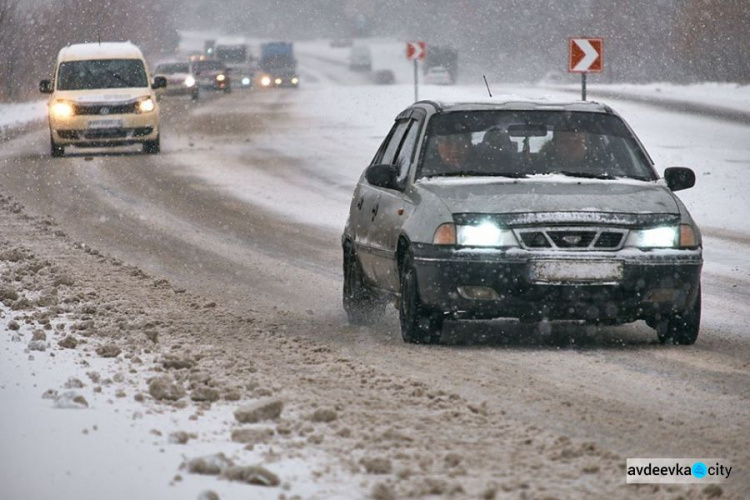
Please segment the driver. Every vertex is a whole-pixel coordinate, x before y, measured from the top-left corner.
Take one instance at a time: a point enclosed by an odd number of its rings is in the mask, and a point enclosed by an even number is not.
[[[458,172],[471,166],[468,164],[472,155],[472,145],[470,135],[465,133],[456,133],[458,134],[440,135],[436,137],[436,147],[440,164],[434,170],[438,172]]]

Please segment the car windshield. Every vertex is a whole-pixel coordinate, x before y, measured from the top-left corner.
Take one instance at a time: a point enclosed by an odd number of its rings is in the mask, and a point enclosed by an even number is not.
[[[623,177],[644,180],[657,180],[647,157],[623,121],[617,116],[600,113],[560,111],[456,111],[436,115],[429,121],[426,144],[417,177],[446,176],[495,176],[524,177],[537,174],[558,174],[575,177],[608,179]]]
[[[148,87],[148,80],[143,61],[136,59],[111,59],[109,60],[87,60],[63,62],[59,65],[57,88],[61,90],[81,90],[123,88],[133,88]]]
[[[193,68],[195,72],[214,71],[222,71],[224,68],[224,63],[217,61],[198,61],[194,63]]]
[[[170,63],[168,64],[162,64],[157,67],[155,72],[161,74],[189,73],[190,71],[189,64],[185,63]]]

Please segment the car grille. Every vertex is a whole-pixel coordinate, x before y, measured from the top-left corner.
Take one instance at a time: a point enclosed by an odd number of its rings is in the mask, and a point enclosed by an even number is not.
[[[132,103],[118,104],[95,104],[89,105],[75,104],[75,115],[105,115],[128,114],[137,113],[137,102],[130,102]]]
[[[579,228],[550,228],[538,229],[517,229],[516,232],[523,247],[529,249],[540,249],[544,248],[566,250],[616,250],[622,247],[627,230],[623,229]]]

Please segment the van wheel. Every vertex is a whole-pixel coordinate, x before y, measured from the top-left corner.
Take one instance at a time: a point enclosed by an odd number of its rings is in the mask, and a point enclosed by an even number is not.
[[[152,141],[147,141],[143,143],[143,152],[146,154],[160,154],[160,136],[157,136],[156,140]]]
[[[418,343],[431,344],[439,342],[443,324],[443,315],[439,312],[431,311],[425,308],[421,302],[416,272],[411,255],[407,254],[401,267],[399,311],[401,330],[403,340],[408,343]]]
[[[693,345],[697,339],[700,327],[701,309],[701,290],[699,286],[698,295],[693,306],[687,311],[683,313],[669,315],[659,321],[655,322],[655,327],[660,343],[670,342],[677,345]]]
[[[51,156],[54,157],[63,157],[65,153],[65,149],[64,146],[58,145],[56,144],[52,138],[50,138],[51,148]]]
[[[385,302],[371,292],[363,282],[363,271],[351,245],[347,245],[344,249],[343,264],[344,279],[343,292],[343,307],[347,314],[349,323],[353,325],[371,325],[384,314]]]

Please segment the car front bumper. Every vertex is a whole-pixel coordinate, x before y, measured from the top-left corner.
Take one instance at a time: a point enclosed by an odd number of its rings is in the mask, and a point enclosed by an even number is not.
[[[69,118],[50,120],[50,131],[52,139],[56,144],[63,146],[71,145],[85,147],[92,147],[126,145],[156,140],[159,134],[159,123],[158,112],[113,115],[77,115]]]
[[[460,317],[483,319],[504,317],[532,320],[583,320],[595,322],[620,323],[653,318],[663,314],[686,311],[693,306],[698,295],[702,265],[702,250],[662,250],[648,251],[628,249],[617,252],[566,252],[542,253],[518,249],[507,250],[489,249],[457,249],[428,245],[416,245],[412,248],[419,286],[420,298],[427,307]],[[610,276],[545,277],[538,270],[550,268],[550,264],[564,275],[568,269],[584,270],[605,268],[616,273]],[[474,293],[477,289],[482,291],[481,299]]]

